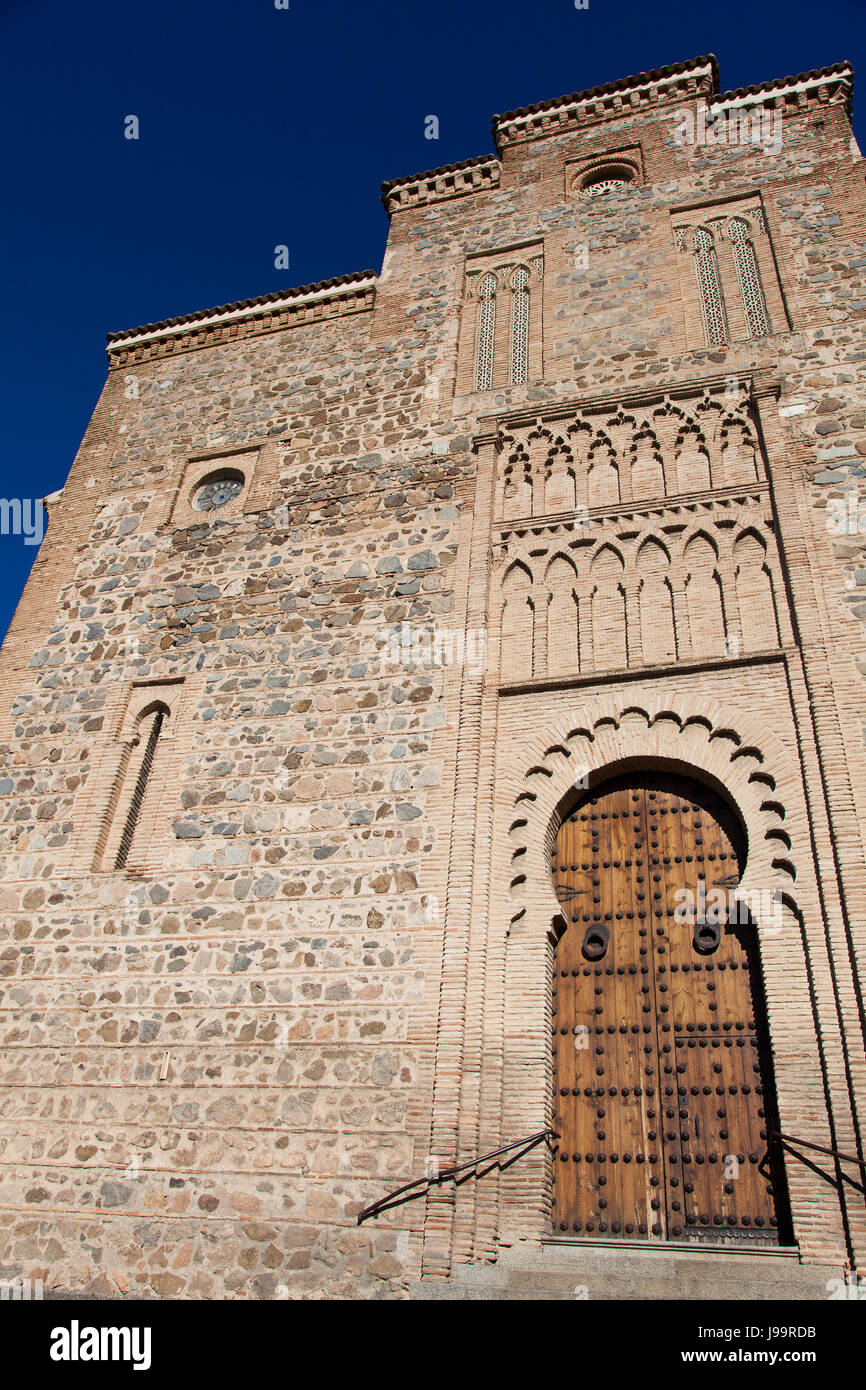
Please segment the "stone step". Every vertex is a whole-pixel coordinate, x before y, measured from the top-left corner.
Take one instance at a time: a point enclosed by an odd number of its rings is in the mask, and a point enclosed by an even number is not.
[[[845,1279],[842,1267],[800,1263],[796,1253],[758,1250],[743,1253],[667,1246],[648,1251],[640,1248],[616,1248],[551,1242],[540,1249],[504,1250],[497,1264],[460,1265],[449,1280],[418,1280],[412,1287],[412,1298],[420,1300],[656,1300],[826,1301],[835,1287],[829,1281]]]

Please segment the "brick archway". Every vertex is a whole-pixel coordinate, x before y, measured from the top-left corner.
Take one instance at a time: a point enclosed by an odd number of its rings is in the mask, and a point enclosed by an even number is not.
[[[797,911],[800,890],[797,884],[809,839],[803,802],[789,798],[786,782],[788,754],[772,733],[745,720],[727,718],[721,707],[691,708],[683,701],[632,703],[607,699],[592,703],[574,719],[562,719],[533,740],[521,758],[522,767],[508,778],[509,802],[513,811],[508,831],[511,844],[509,893],[513,904],[510,922],[553,930],[559,911],[548,870],[549,854],[564,815],[576,797],[577,776],[584,775],[584,787],[629,769],[657,767],[685,773],[709,784],[729,802],[743,824],[748,846],[747,860],[739,891],[750,898],[779,891]]]
[[[499,851],[509,870],[503,891],[504,1029],[501,1133],[509,1136],[540,1129],[551,1121],[553,1073],[549,1045],[551,1023],[549,993],[554,944],[563,921],[550,870],[550,855],[560,826],[577,799],[576,774],[585,772],[588,787],[628,770],[655,768],[689,776],[720,793],[740,819],[747,842],[746,864],[736,893],[752,910],[765,987],[781,1127],[822,1145],[832,1142],[828,1116],[822,1106],[805,1105],[804,1098],[824,1096],[825,1080],[813,1012],[812,967],[804,924],[819,924],[823,917],[811,856],[807,809],[795,759],[773,732],[748,718],[734,717],[718,703],[663,698],[637,700],[626,690],[617,697],[598,697],[573,716],[560,716],[518,751],[512,747],[501,785]],[[545,1157],[541,1155],[505,1184],[500,1229],[507,1239],[541,1239],[549,1226],[551,1209]],[[801,1164],[790,1175],[790,1198],[796,1237],[803,1252],[818,1251],[829,1236],[842,1244],[840,1218],[827,1201],[823,1182]],[[779,892],[783,919],[759,909]],[[823,1230],[814,1221],[818,1204],[823,1210]]]

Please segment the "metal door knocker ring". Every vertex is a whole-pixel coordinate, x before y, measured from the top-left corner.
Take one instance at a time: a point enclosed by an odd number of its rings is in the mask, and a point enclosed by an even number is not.
[[[610,933],[606,925],[599,924],[587,927],[585,932],[582,947],[582,953],[586,959],[594,961],[600,960],[606,952],[609,942]]]
[[[721,922],[705,917],[697,920],[695,924],[693,936],[693,943],[695,950],[702,954],[710,954],[718,948],[721,938]]]

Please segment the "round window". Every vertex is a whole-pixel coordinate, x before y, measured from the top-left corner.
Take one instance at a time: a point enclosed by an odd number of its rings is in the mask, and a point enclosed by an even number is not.
[[[608,165],[596,168],[585,175],[580,185],[581,195],[589,197],[601,196],[609,192],[619,190],[636,181],[636,170],[630,165],[625,163]]]
[[[195,487],[192,500],[193,506],[200,511],[212,511],[224,507],[242,492],[245,481],[244,475],[239,470],[223,469],[208,475]]]

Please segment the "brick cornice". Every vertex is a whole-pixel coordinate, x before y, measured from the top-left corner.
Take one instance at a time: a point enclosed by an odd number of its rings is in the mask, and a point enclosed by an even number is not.
[[[768,495],[771,487],[767,481],[756,481],[749,484],[710,489],[702,492],[681,493],[658,500],[645,500],[587,508],[580,521],[560,512],[513,519],[494,521],[492,529],[498,540],[503,541],[512,535],[530,534],[537,536],[565,531],[583,532],[583,519],[592,522],[626,523],[638,518],[657,516],[667,512],[693,511],[702,508],[710,510],[730,502],[745,504],[749,500],[755,501]]]
[[[718,67],[714,57],[710,55],[689,62],[651,71],[594,89],[495,116],[491,127],[497,152],[501,154],[507,145],[561,134],[599,121],[633,114],[674,101],[682,103],[702,96],[710,100],[718,89]]]
[[[281,329],[371,310],[374,304],[377,276],[372,270],[315,285],[221,307],[108,336],[107,350],[110,370],[126,366]]]
[[[852,114],[854,73],[848,62],[723,93],[719,92],[719,72],[715,57],[711,55],[645,73],[596,88],[505,113],[493,118],[492,131],[497,152],[501,154],[507,145],[553,136],[603,121],[647,111],[659,106],[703,99],[715,114],[726,108],[757,105],[796,110],[808,104],[842,103],[850,120]]]
[[[404,178],[383,183],[381,194],[384,206],[390,217],[396,211],[424,206],[499,186],[501,167],[498,159],[491,154]]]
[[[852,114],[854,73],[850,63],[844,61],[827,68],[723,93],[717,96],[711,104],[714,111],[743,105],[762,104],[797,107],[810,102],[825,104],[836,101],[844,104],[849,120]]]
[[[728,657],[679,660],[674,663],[647,665],[633,668],[600,672],[594,671],[583,675],[535,677],[529,680],[501,681],[491,677],[489,683],[500,698],[542,691],[586,689],[602,684],[613,689],[621,685],[642,681],[653,677],[660,678],[672,672],[693,674],[738,668],[761,667],[774,663],[786,663],[797,649],[791,646],[746,653],[736,658]]]

